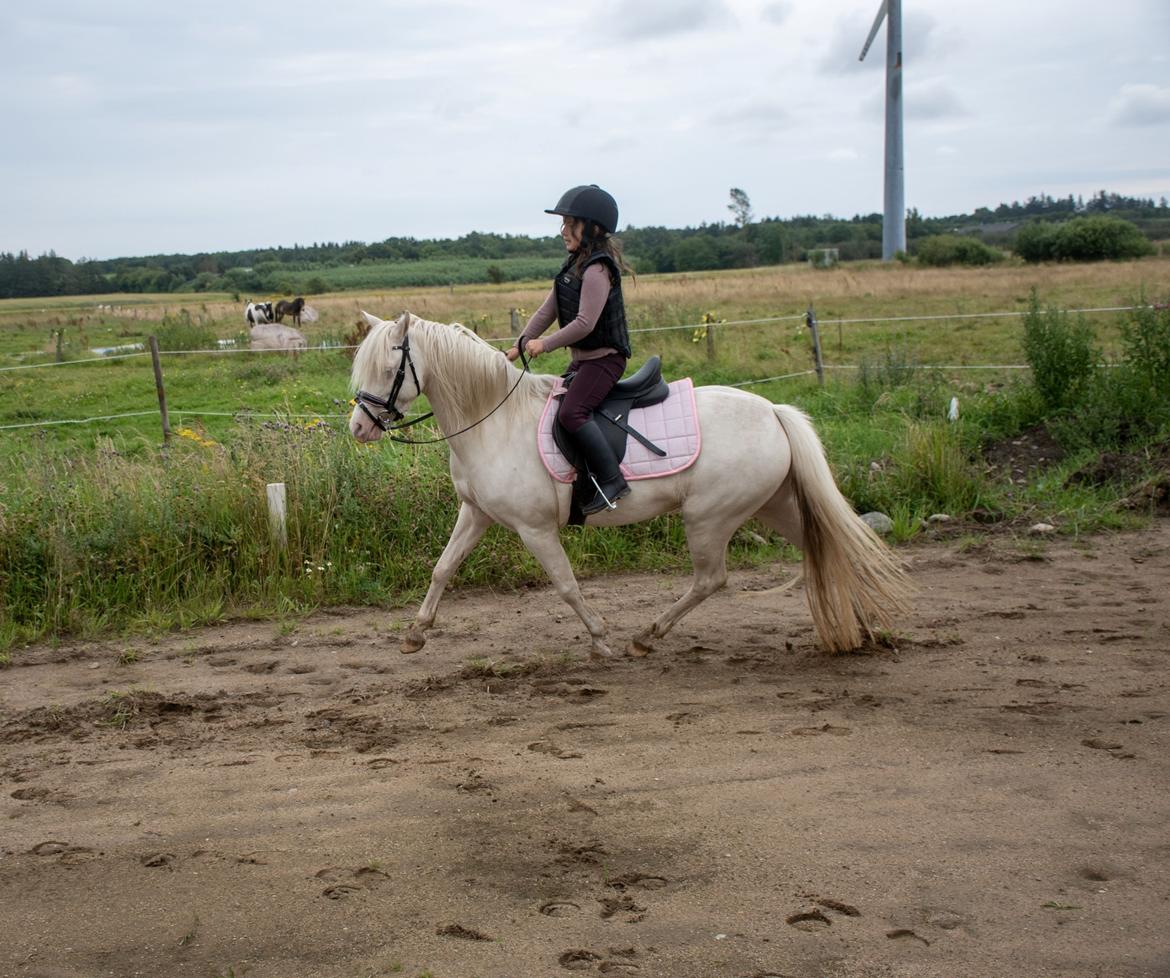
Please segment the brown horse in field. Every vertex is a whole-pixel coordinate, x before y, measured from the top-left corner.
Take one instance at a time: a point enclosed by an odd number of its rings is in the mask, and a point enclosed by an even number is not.
[[[274,313],[275,321],[282,324],[284,315],[291,315],[293,324],[298,327],[301,325],[301,314],[305,304],[304,298],[299,296],[292,300],[281,300],[276,303]]]

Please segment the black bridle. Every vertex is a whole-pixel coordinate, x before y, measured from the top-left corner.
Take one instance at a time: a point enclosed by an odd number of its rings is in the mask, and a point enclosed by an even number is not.
[[[386,398],[382,398],[359,389],[355,398],[357,405],[376,426],[384,432],[395,430],[416,424],[434,415],[432,412],[404,425],[395,424],[406,416],[395,406],[405,380],[407,366],[409,366],[413,382],[416,388],[416,395],[422,392],[410,352],[408,333],[404,332],[402,345],[391,347],[392,351],[402,350],[402,354],[391,389]],[[378,413],[371,411],[369,405],[380,409]]]
[[[395,405],[404,384],[408,365],[417,396],[422,391],[410,351],[408,332],[404,331],[402,345],[391,347],[392,351],[402,350],[402,356],[391,388],[385,399],[361,390],[355,395],[355,403],[371,421],[392,440],[401,443],[418,445],[439,443],[455,437],[479,425],[497,411],[516,389],[528,368],[528,361],[523,351],[523,342],[519,347],[523,369],[516,382],[497,406],[484,417],[456,432],[439,438],[419,440],[396,437],[391,433],[413,426],[434,416],[433,411],[412,420],[400,423],[406,417]],[[378,411],[370,410],[372,404]]]

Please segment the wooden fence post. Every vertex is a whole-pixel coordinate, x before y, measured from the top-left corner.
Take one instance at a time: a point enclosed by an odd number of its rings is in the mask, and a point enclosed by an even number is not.
[[[519,311],[515,308],[511,308],[510,313],[511,331],[513,337],[519,336],[520,331],[519,319],[520,321]]]
[[[824,387],[824,370],[818,326],[813,306],[810,304],[806,314],[806,323],[812,334],[813,350],[816,370],[819,385]]]
[[[160,410],[164,441],[168,441],[171,435],[161,364],[159,349],[156,336],[152,334],[149,338],[149,342]]]
[[[706,349],[707,359],[710,364],[716,360],[716,347],[715,342],[714,327],[720,322],[713,313],[708,312],[703,315],[702,322],[706,343]],[[696,329],[694,339],[695,343],[699,340],[698,331]]]
[[[56,362],[60,363],[63,362],[63,338],[64,330],[59,328],[56,332]]]

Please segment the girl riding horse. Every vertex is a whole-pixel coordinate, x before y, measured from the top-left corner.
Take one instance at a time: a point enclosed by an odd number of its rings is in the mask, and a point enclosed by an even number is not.
[[[618,208],[614,197],[596,185],[571,187],[548,212],[562,217],[561,234],[568,257],[540,308],[535,313],[506,357],[513,362],[522,350],[532,357],[564,346],[571,350],[571,362],[565,377],[571,382],[558,410],[558,419],[581,453],[597,492],[581,508],[586,516],[614,506],[631,491],[593,413],[621,377],[631,353],[621,285],[622,271],[631,271],[623,260],[620,245],[613,237],[618,222]],[[555,319],[561,328],[545,339],[540,338]]]

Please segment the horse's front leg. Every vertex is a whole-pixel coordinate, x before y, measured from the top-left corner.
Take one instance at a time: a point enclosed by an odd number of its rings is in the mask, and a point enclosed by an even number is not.
[[[585,603],[571,566],[562,546],[556,526],[528,528],[518,528],[518,532],[526,546],[542,565],[561,598],[573,608],[589,632],[592,640],[590,654],[592,659],[607,659],[613,656],[605,640],[606,630],[605,621]]]
[[[480,509],[467,501],[462,501],[454,529],[433,571],[429,588],[411,626],[402,639],[401,650],[404,654],[415,653],[422,649],[426,641],[425,631],[433,625],[440,600],[446,585],[470,552],[478,543],[493,520]]]

